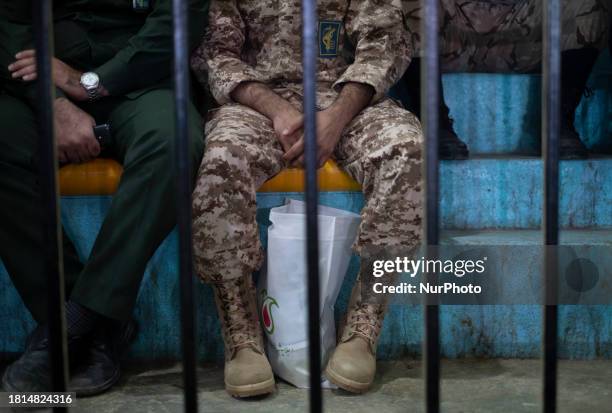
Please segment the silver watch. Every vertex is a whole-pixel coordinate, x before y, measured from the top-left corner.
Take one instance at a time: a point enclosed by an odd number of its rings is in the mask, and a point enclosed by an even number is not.
[[[90,101],[95,101],[101,97],[101,88],[99,76],[93,72],[86,72],[81,75],[80,82],[81,86],[86,90],[88,97]]]

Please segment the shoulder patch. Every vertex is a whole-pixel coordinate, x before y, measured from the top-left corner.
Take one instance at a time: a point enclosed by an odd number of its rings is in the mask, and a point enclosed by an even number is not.
[[[341,25],[341,21],[333,21],[321,20],[319,23],[318,33],[319,43],[319,57],[325,57],[329,58],[338,56],[339,42]]]

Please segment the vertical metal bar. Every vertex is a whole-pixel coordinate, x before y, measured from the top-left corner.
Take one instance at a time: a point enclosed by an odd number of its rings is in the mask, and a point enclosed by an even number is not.
[[[67,355],[64,312],[64,286],[62,245],[61,241],[62,231],[59,213],[59,194],[57,180],[58,162],[54,133],[53,112],[54,88],[51,76],[51,59],[53,55],[52,0],[32,0],[33,18],[33,29],[36,54],[38,101],[38,117],[37,122],[39,141],[39,167],[42,203],[43,207],[43,237],[46,247],[44,253],[45,265],[47,274],[49,347],[51,362],[51,391],[62,392],[66,391],[67,375]],[[66,411],[66,408],[53,408],[57,412]]]
[[[439,49],[439,12],[437,0],[423,0],[424,15],[422,21],[422,29],[424,44],[425,56],[422,60],[421,74],[422,78],[421,102],[425,145],[425,160],[424,164],[425,172],[426,203],[425,207],[426,227],[424,245],[435,246],[439,244],[439,168],[438,149],[440,80]],[[428,413],[439,413],[440,395],[440,365],[439,324],[439,309],[434,296],[428,294],[425,298],[424,314],[425,332],[423,353],[425,365],[425,406]],[[428,256],[432,249],[428,247]]]
[[[188,118],[190,99],[189,72],[188,27],[187,0],[173,0],[174,51],[174,62],[173,67],[175,102],[176,165],[177,185],[177,223],[179,235],[179,266],[181,309],[181,324],[183,367],[184,395],[184,412],[197,412],[197,387],[195,338],[196,334],[194,296],[193,258],[192,247],[191,206],[192,181],[189,148],[189,122]]]
[[[306,198],[307,257],[308,277],[308,327],[309,349],[310,399],[310,412],[322,412],[321,371],[320,325],[319,269],[318,264],[318,223],[317,219],[318,209],[316,125],[316,68],[317,64],[316,47],[316,0],[302,0],[302,22],[303,74],[305,134],[305,154],[306,174],[305,178]]]
[[[545,0],[543,4],[543,65],[542,94],[544,101],[542,107],[542,139],[544,162],[544,197],[543,226],[545,248],[543,281],[544,289],[543,325],[543,411],[547,413],[556,412],[557,378],[557,308],[555,304],[557,292],[557,258],[554,250],[548,246],[557,245],[559,240],[558,216],[559,200],[559,140],[561,116],[561,54],[560,50],[561,22],[561,0]]]

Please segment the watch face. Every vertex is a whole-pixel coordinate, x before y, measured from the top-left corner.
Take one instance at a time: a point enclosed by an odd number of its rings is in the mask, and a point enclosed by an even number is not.
[[[82,75],[81,80],[82,85],[87,89],[93,88],[97,88],[99,83],[99,78],[97,74],[92,72],[87,72]]]

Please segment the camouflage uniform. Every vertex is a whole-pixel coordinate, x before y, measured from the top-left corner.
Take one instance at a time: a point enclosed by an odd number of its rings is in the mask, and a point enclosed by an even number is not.
[[[210,112],[206,130],[206,151],[199,172],[193,205],[195,251],[197,272],[207,281],[219,282],[244,276],[259,268],[263,259],[256,221],[256,190],[268,179],[283,170],[283,151],[269,119],[256,111],[231,101],[230,93],[241,81],[262,81],[301,111],[303,95],[302,87],[301,26],[300,1],[277,2],[249,0],[243,1],[218,1],[211,2],[208,32],[202,45],[192,58],[192,67],[202,82],[206,82],[206,70],[211,91],[221,107]],[[403,27],[400,1],[365,1],[318,1],[319,46],[317,96],[319,109],[324,109],[333,103],[343,83],[358,82],[370,85],[376,90],[372,103],[353,119],[345,129],[334,154],[337,163],[362,185],[365,198],[360,231],[353,247],[358,254],[366,254],[369,248],[386,246],[411,249],[419,243],[422,211],[421,192],[421,155],[422,133],[418,119],[384,96],[389,87],[397,81],[409,63],[410,49],[407,34]]]
[[[444,71],[514,72],[522,73],[533,71],[540,65],[542,49],[542,0],[468,0],[464,1],[448,0],[440,0],[441,6],[441,63]],[[563,51],[588,47],[599,48],[604,47],[607,36],[609,6],[605,0],[562,0],[562,30],[561,47]],[[407,25],[412,37],[413,48],[418,54],[420,49],[420,0],[402,0]]]

